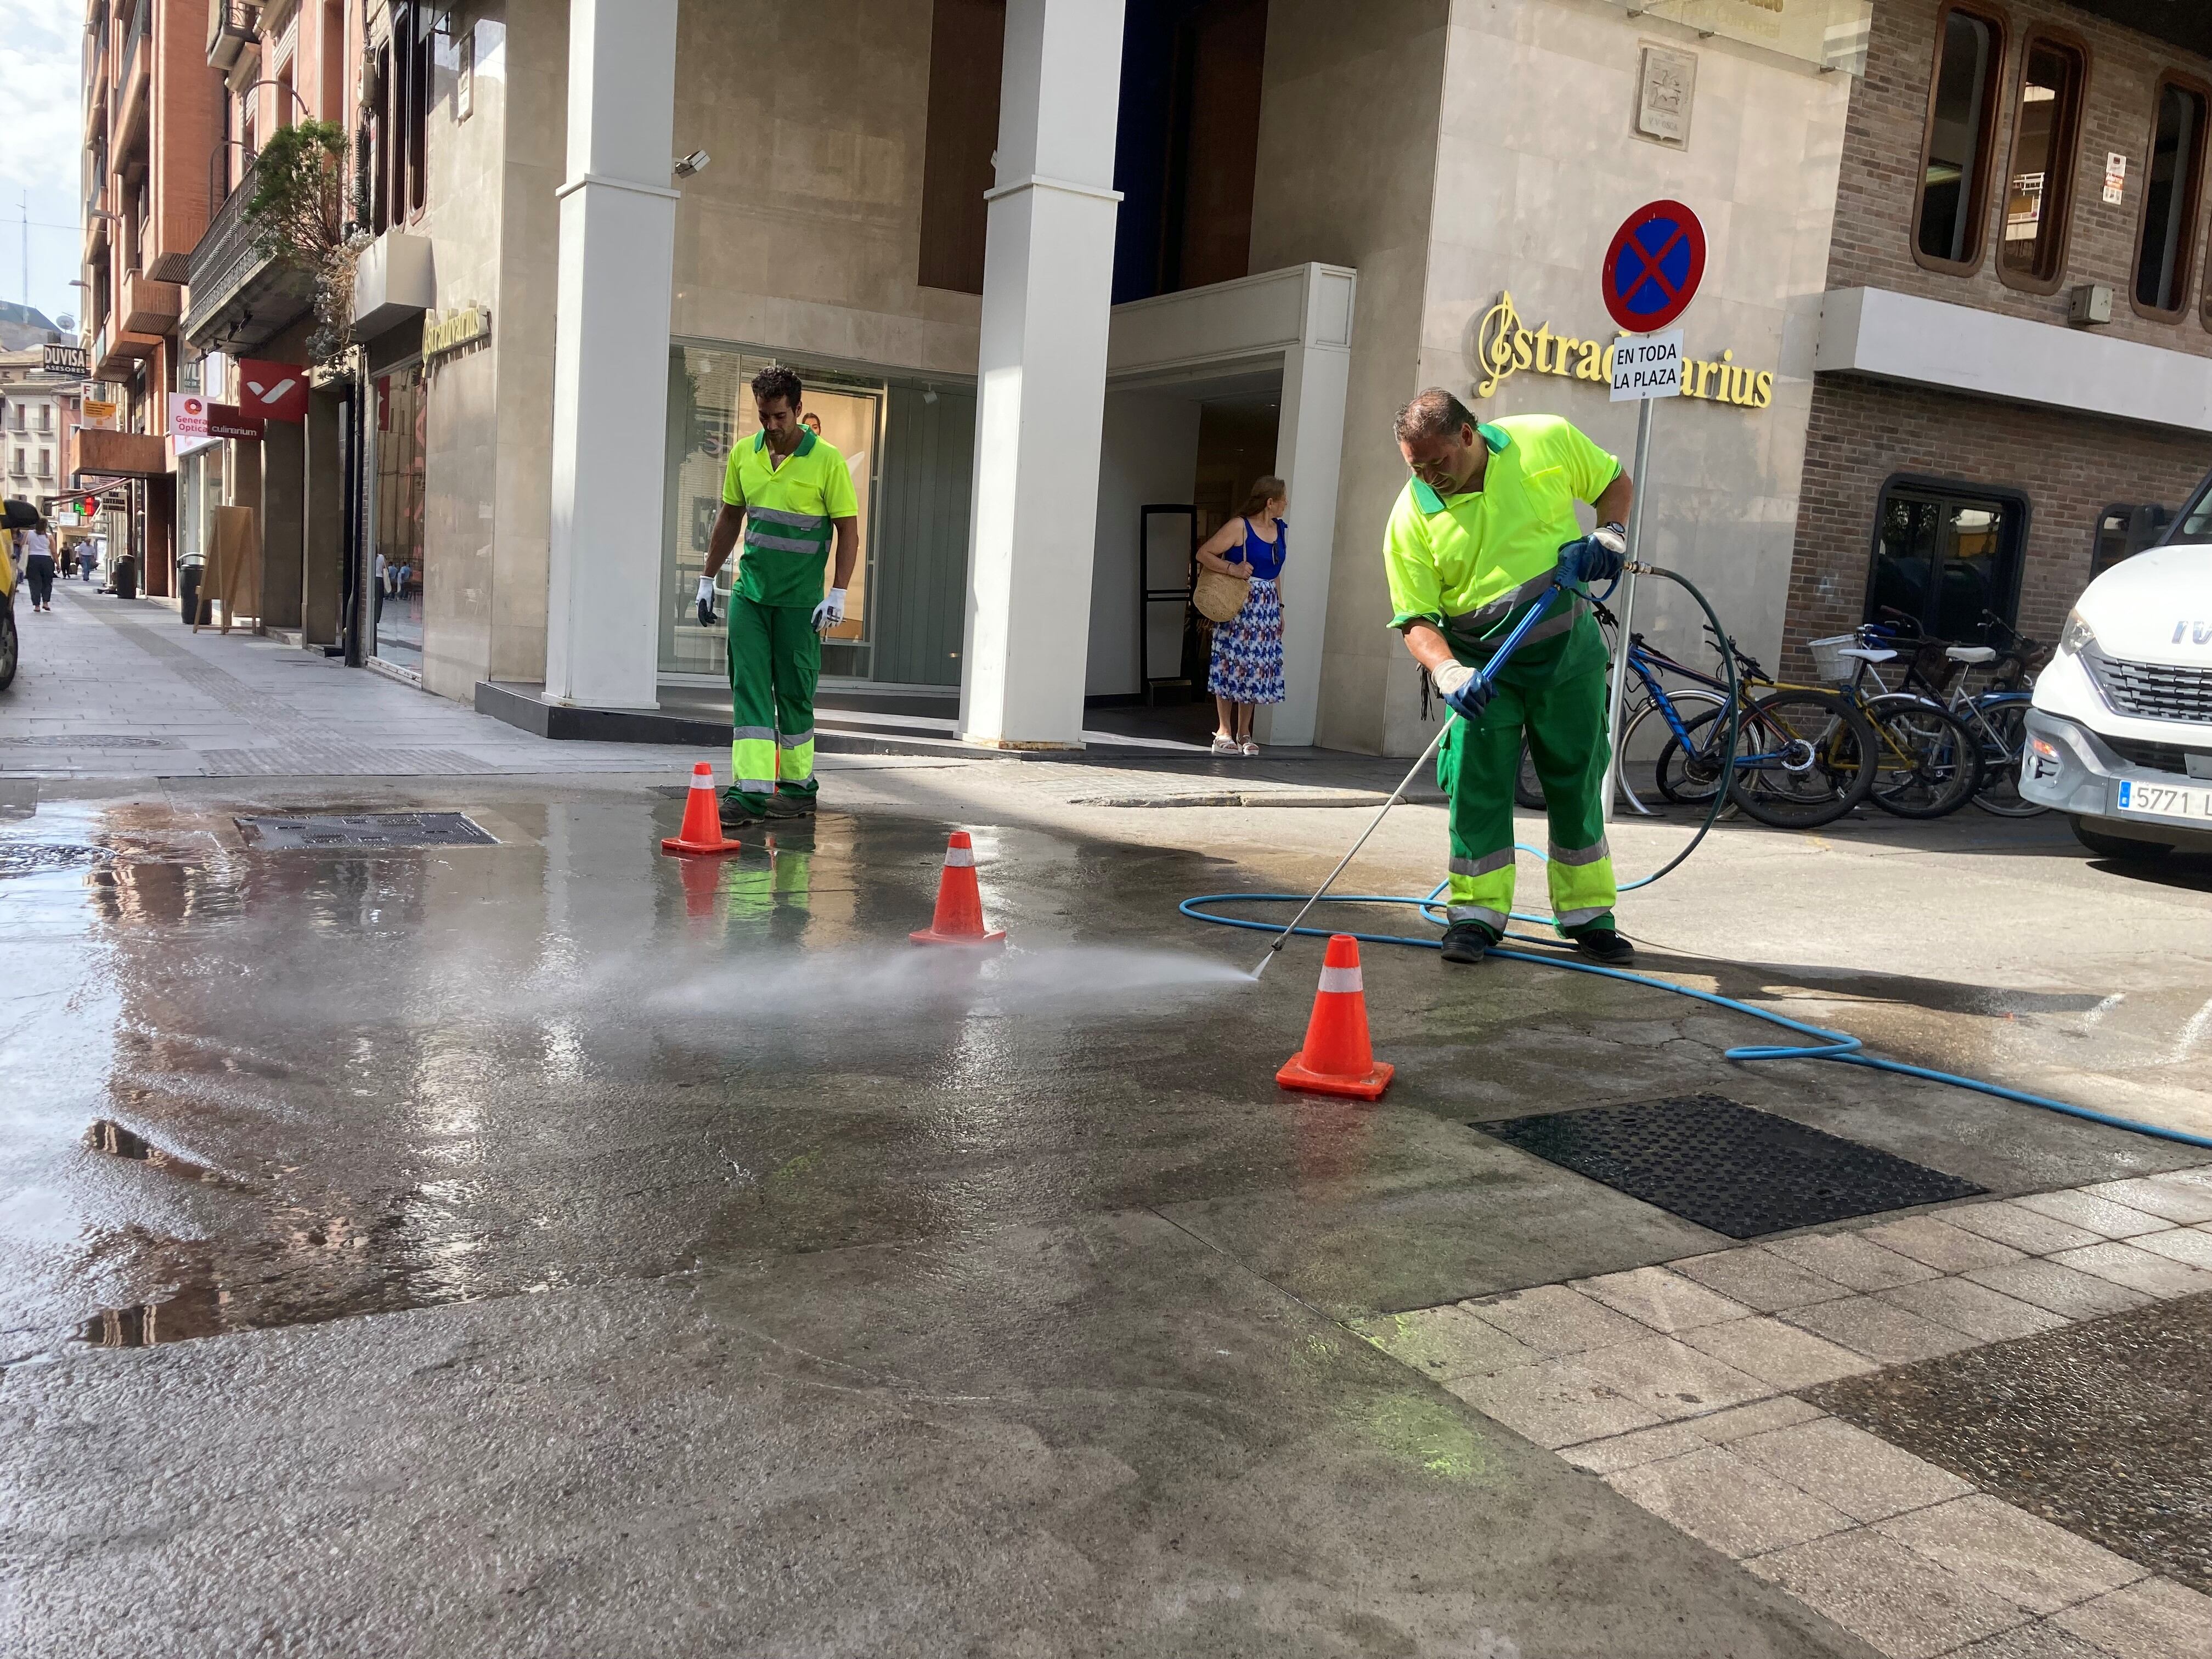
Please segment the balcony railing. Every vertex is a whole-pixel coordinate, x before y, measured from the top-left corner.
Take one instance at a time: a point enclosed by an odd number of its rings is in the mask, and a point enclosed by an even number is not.
[[[228,70],[235,64],[245,46],[260,42],[258,26],[261,6],[257,0],[210,0],[210,18],[207,41],[207,60],[211,67]]]

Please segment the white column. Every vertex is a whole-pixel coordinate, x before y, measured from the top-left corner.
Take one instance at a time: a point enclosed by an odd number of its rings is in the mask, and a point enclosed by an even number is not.
[[[1079,746],[1117,195],[1112,187],[1123,18],[1123,0],[1008,0],[995,187],[990,191],[979,366],[980,388],[960,731],[967,740],[1005,746]]]
[[[1279,583],[1285,611],[1285,702],[1256,711],[1254,735],[1269,746],[1310,746],[1316,734],[1342,453],[1355,277],[1347,269],[1308,266],[1300,342],[1285,352],[1275,468],[1289,491],[1290,549]]]
[[[666,410],[676,191],[670,189],[678,0],[570,0],[567,179],[560,190],[547,660],[548,695],[582,705],[655,708]]]

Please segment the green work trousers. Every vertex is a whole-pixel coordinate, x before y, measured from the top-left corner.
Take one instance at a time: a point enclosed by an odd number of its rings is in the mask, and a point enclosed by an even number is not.
[[[1564,933],[1595,924],[1611,928],[1616,890],[1601,807],[1609,756],[1605,728],[1608,677],[1602,658],[1595,665],[1554,679],[1541,674],[1521,678],[1510,664],[1477,721],[1455,721],[1446,733],[1438,760],[1438,782],[1449,798],[1449,915],[1451,921],[1477,921],[1502,934],[1510,916],[1515,882],[1513,790],[1525,732],[1528,749],[1545,792],[1549,823],[1547,873],[1555,926]]]
[[[732,766],[734,792],[757,809],[772,793],[811,796],[817,788],[813,775],[815,745],[814,702],[820,669],[821,641],[811,623],[812,605],[765,605],[733,592],[729,600],[727,637],[733,724]]]

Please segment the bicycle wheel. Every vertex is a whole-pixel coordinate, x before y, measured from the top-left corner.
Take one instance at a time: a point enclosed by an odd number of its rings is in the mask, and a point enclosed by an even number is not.
[[[1726,699],[1711,692],[1688,691],[1669,695],[1692,741],[1689,750],[1670,732],[1654,764],[1655,784],[1660,795],[1673,804],[1701,807],[1709,805],[1715,789],[1722,787],[1726,762],[1716,752],[1725,734],[1725,726],[1715,726],[1726,706]],[[1655,703],[1638,713],[1638,724],[1645,718],[1665,718]],[[1703,714],[1690,714],[1692,705],[1705,705]],[[1629,737],[1632,738],[1637,726],[1631,725]]]
[[[1964,807],[1981,782],[1981,745],[1960,720],[1941,704],[1903,696],[1870,701],[1863,710],[1875,729],[1877,744],[1872,798],[1884,810],[1901,817],[1922,820],[1938,818]]]
[[[1743,713],[1729,785],[1731,797],[1747,815],[1774,828],[1812,828],[1832,822],[1861,803],[1874,786],[1875,732],[1856,708],[1835,694],[1808,689],[1783,690],[1752,703]]]
[[[1973,797],[1973,804],[1981,810],[1999,817],[2027,818],[2051,810],[2024,797],[2020,791],[2021,767],[2025,750],[2027,699],[2016,701],[1990,702],[1978,705],[1980,719],[1990,729],[1981,733],[1984,766],[1981,785]]]

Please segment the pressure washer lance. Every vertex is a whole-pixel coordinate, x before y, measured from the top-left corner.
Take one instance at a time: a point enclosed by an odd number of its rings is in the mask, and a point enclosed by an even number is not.
[[[1249,975],[1255,981],[1296,932],[1304,917],[1325,896],[1431,758],[1458,714],[1448,708],[1445,720],[1364,830],[1328,877],[1270,945]],[[1566,591],[1556,576],[1549,587],[1534,601],[1476,677],[1486,686],[1496,678],[1558,593]],[[1635,568],[1640,574],[1650,568],[1638,565]]]

